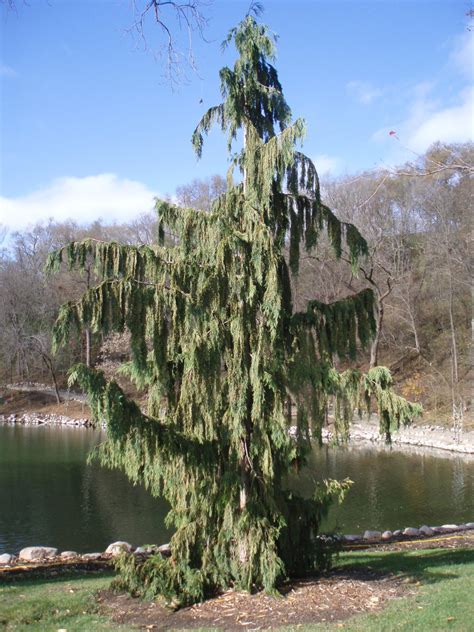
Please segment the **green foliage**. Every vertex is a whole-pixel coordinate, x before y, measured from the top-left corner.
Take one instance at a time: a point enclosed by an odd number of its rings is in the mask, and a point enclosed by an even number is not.
[[[157,200],[160,235],[159,245],[134,247],[88,240],[72,244],[50,255],[48,266],[53,270],[65,262],[71,268],[82,268],[87,258],[93,259],[100,284],[62,310],[55,331],[55,344],[63,344],[77,325],[99,332],[128,330],[131,335],[131,362],[124,370],[141,387],[147,386],[148,406],[145,413],[112,381],[108,383],[99,372],[79,366],[70,375],[88,392],[96,419],[107,422],[107,438],[96,454],[102,464],[124,470],[129,478],[168,500],[172,508],[166,521],[175,527],[169,560],[153,557],[144,562],[125,557],[119,561],[122,585],[141,595],[161,594],[174,606],[199,601],[216,590],[230,586],[271,591],[285,575],[328,566],[330,556],[317,537],[320,520],[330,500],[347,492],[348,483],[331,482],[307,500],[287,492],[286,480],[291,468],[304,465],[311,437],[320,435],[330,397],[336,400],[336,424],[343,437],[361,393],[378,399],[384,418],[407,422],[408,412],[390,393],[390,383],[355,372],[337,373],[331,364],[334,355],[354,357],[358,340],[364,346],[374,333],[373,297],[369,289],[328,306],[312,300],[304,314],[292,314],[290,274],[297,274],[301,244],[314,249],[324,228],[338,257],[345,240],[353,263],[368,250],[356,227],[341,223],[321,201],[317,173],[311,161],[294,148],[305,132],[303,120],[292,121],[272,60],[275,46],[266,28],[249,16],[228,36],[240,53],[234,67],[221,70],[222,104],[205,114],[192,137],[198,155],[202,152],[203,136],[215,122],[227,131],[230,149],[239,132],[243,133],[243,147],[231,160],[243,179],[218,198],[208,214]],[[296,422],[296,436],[291,438],[288,428]],[[289,263],[284,256],[286,242],[290,247]]]
[[[398,430],[402,424],[406,425],[414,418],[422,414],[422,408],[419,404],[411,403],[394,393],[392,389],[393,382],[392,377],[388,369],[384,367],[373,367],[367,374],[364,379],[364,385],[365,397],[369,408],[370,400],[374,397],[377,403],[380,422],[380,432],[385,434],[387,442],[390,442],[390,436],[391,430]]]

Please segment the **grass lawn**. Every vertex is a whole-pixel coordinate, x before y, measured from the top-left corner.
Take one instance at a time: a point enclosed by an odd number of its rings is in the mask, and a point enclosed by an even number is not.
[[[346,553],[341,556],[338,564],[348,567],[359,568],[363,567],[384,572],[402,574],[415,589],[415,595],[391,601],[385,609],[376,613],[360,615],[332,625],[320,624],[281,628],[280,632],[300,631],[305,632],[340,629],[365,632],[413,631],[428,632],[451,630],[466,632],[474,629],[474,549],[432,549],[419,551],[387,552],[367,551]],[[122,630],[132,630],[131,626],[119,626],[101,613],[100,606],[95,597],[95,592],[110,585],[111,573],[91,576],[78,575],[59,579],[20,579],[14,582],[0,584],[0,629],[8,631],[28,630],[46,632],[56,632],[62,629],[68,632]]]
[[[100,604],[96,600],[95,594],[97,590],[107,587],[110,583],[112,576],[111,572],[91,575],[76,575],[60,579],[21,579],[0,584],[0,630],[49,632],[63,629],[69,632],[90,632],[121,629],[117,624],[113,624],[110,619],[98,614]]]
[[[323,630],[342,629],[355,632],[388,632],[392,631],[417,632],[434,632],[452,630],[467,632],[474,630],[474,549],[432,549],[401,552],[366,552],[348,553],[341,557],[340,563],[347,566],[362,566],[403,575],[416,586],[416,594],[411,597],[391,601],[385,609],[377,613],[357,616],[332,626],[314,625],[292,628],[304,632],[319,632]],[[291,628],[286,628],[284,632],[290,632]]]

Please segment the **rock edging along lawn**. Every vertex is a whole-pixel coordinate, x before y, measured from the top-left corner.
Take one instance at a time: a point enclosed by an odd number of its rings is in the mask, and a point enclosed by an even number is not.
[[[39,564],[47,562],[65,562],[84,563],[98,561],[109,561],[123,552],[145,557],[150,554],[159,553],[164,556],[170,555],[170,544],[134,547],[126,541],[117,541],[109,545],[104,552],[80,554],[74,551],[64,551],[60,553],[58,549],[53,547],[35,546],[25,547],[16,555],[6,553],[0,554],[0,567],[5,569],[21,565],[34,567]],[[459,524],[448,524],[430,527],[425,524],[419,528],[409,527],[392,531],[378,531],[366,530],[363,534],[337,535],[320,535],[327,542],[333,541],[345,544],[386,543],[407,540],[428,538],[437,535],[443,535],[465,531],[474,530],[474,522]]]
[[[135,548],[127,542],[123,541],[118,541],[109,545],[104,552],[87,553],[81,554],[74,551],[64,551],[60,553],[58,549],[53,547],[39,546],[32,546],[23,548],[17,555],[6,553],[0,554],[0,567],[4,568],[22,566],[34,566],[50,562],[64,562],[85,563],[99,561],[109,561],[123,552],[146,556],[155,553],[159,553],[164,556],[170,555],[170,544],[159,545],[149,545]]]
[[[392,531],[388,530],[383,531],[367,530],[362,534],[353,534],[341,536],[342,541],[346,543],[356,543],[395,542],[405,539],[434,537],[436,535],[444,535],[463,531],[474,530],[474,522],[469,522],[460,524],[446,524],[439,526],[431,526],[423,525],[419,528],[409,527]]]

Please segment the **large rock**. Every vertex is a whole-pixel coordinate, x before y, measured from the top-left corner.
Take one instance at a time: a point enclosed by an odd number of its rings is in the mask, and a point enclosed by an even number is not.
[[[85,561],[94,561],[99,560],[102,556],[102,554],[97,552],[95,553],[87,553],[82,555],[82,559]]]
[[[171,554],[171,548],[169,543],[157,547],[157,551],[162,554],[161,555],[165,557],[169,557]]]
[[[61,551],[60,557],[63,559],[73,558],[78,557],[78,553],[74,551],[63,551],[62,553]]]
[[[26,561],[40,561],[49,558],[57,556],[58,552],[57,548],[50,547],[36,546],[28,547],[22,549],[19,554],[19,559]]]
[[[434,535],[434,533],[433,529],[426,525],[422,525],[419,530],[422,535],[429,537]]]
[[[359,535],[349,534],[343,536],[344,541],[345,541],[350,543],[359,541],[361,538],[361,536]]]
[[[123,552],[131,553],[132,547],[128,542],[122,541],[118,541],[113,543],[108,546],[105,552],[107,554],[111,554],[112,556],[116,556]]]
[[[451,533],[455,531],[460,530],[459,529],[458,525],[454,524],[447,524],[440,526],[432,527],[434,533],[439,534]]]
[[[474,529],[474,522],[469,522],[465,524],[466,529]]]
[[[411,527],[407,527],[402,532],[404,536],[412,537],[416,537],[420,535],[420,530],[416,528]]]
[[[440,527],[446,531],[457,531],[459,528],[460,527],[456,524],[445,524]]]
[[[393,536],[393,535],[392,531],[388,530],[387,530],[383,532],[381,537],[383,541],[384,540],[390,540]]]
[[[363,539],[366,540],[371,541],[380,540],[382,535],[383,534],[379,531],[371,530],[367,530],[364,532]]]
[[[5,553],[0,555],[0,566],[7,565],[11,564],[14,558],[13,556],[7,553]]]

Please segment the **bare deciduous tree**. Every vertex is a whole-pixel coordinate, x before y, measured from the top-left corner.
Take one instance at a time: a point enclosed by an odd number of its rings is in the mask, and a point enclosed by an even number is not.
[[[204,31],[208,22],[203,10],[211,4],[210,0],[145,0],[132,0],[134,19],[133,25],[127,31],[136,33],[146,49],[150,49],[164,61],[164,75],[172,84],[179,83],[185,76],[186,67],[196,71],[196,66],[193,48],[193,40],[195,33],[204,40]],[[150,46],[150,42],[156,40],[156,36],[148,33],[147,28],[148,20],[151,15],[153,24],[158,25],[161,34],[160,41],[157,47]],[[179,40],[183,34],[187,42],[183,45]]]

